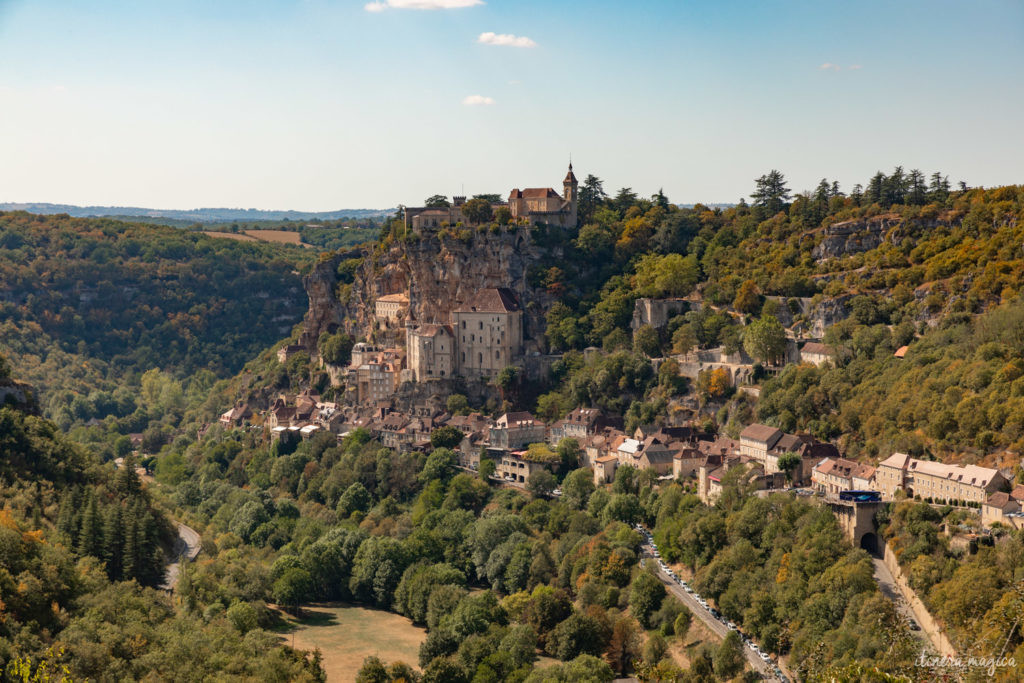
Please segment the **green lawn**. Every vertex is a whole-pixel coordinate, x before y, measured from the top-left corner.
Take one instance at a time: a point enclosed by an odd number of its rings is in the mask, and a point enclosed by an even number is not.
[[[418,647],[425,638],[426,631],[413,625],[409,619],[392,613],[339,603],[303,606],[302,617],[297,620],[291,615],[283,615],[288,626],[280,631],[284,642],[290,645],[293,638],[295,648],[311,650],[319,648],[323,656],[323,665],[330,682],[354,681],[365,657],[375,655],[386,663],[401,660],[415,667],[418,665]]]

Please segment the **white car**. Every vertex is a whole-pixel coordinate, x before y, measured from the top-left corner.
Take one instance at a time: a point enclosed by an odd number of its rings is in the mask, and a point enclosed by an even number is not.
[[[733,630],[737,630],[736,626],[733,622],[729,621],[726,624],[729,629]]]
[[[770,662],[770,657],[767,653],[763,652],[760,653],[760,657],[763,661],[767,662]]]

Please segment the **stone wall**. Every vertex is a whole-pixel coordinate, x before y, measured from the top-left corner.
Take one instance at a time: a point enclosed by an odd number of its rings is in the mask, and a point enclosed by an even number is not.
[[[918,623],[928,636],[933,645],[938,651],[940,655],[956,657],[958,653],[940,626],[928,611],[924,604],[913,589],[909,585],[900,567],[894,552],[884,541],[880,541],[884,548],[884,563],[892,574],[901,593],[913,612]]]

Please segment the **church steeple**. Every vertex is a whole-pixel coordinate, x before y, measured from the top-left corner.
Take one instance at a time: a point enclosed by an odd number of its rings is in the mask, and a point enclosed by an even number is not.
[[[566,201],[575,202],[577,199],[578,182],[573,172],[573,167],[571,161],[570,161],[567,174],[563,182],[564,193],[563,197]]]
[[[564,227],[575,228],[577,224],[578,216],[578,182],[574,174],[571,159],[570,160],[567,174],[563,182],[563,187],[564,191],[563,198],[569,205],[569,213],[565,220]]]

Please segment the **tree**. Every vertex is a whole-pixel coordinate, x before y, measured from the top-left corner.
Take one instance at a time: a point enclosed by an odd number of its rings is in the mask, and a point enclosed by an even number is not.
[[[468,414],[469,410],[469,405],[466,396],[461,394],[451,394],[446,401],[446,408],[449,413],[453,415],[461,415]]]
[[[474,194],[472,198],[482,200],[487,202],[490,204],[497,204],[503,202],[501,195],[494,193],[483,193],[479,194]]]
[[[551,493],[557,485],[557,481],[552,473],[546,469],[538,469],[530,474],[527,481],[527,488],[534,497],[545,497],[551,494]]]
[[[736,311],[747,314],[751,314],[756,313],[760,305],[760,295],[756,283],[752,280],[745,280],[740,286],[734,299],[733,306]]]
[[[786,477],[791,483],[793,480],[794,471],[801,466],[802,460],[799,454],[792,452],[787,452],[780,456],[777,464],[780,470],[786,474]]]
[[[490,202],[483,199],[474,198],[469,200],[462,205],[462,213],[470,223],[478,224],[492,220],[493,214]]]
[[[635,621],[627,616],[623,616],[614,622],[611,637],[606,652],[606,659],[611,666],[620,676],[626,673],[633,660],[639,656],[641,648],[641,641],[640,630]]]
[[[6,380],[10,378],[11,374],[11,367],[9,362],[6,357],[2,354],[0,354],[0,380]]]
[[[508,225],[512,220],[512,214],[510,210],[507,206],[499,206],[494,212],[494,220],[500,225]]]
[[[547,651],[552,655],[563,661],[568,661],[582,654],[596,655],[601,653],[603,646],[600,624],[590,616],[574,613],[555,627],[550,634],[547,641]]]
[[[498,374],[494,383],[499,387],[504,395],[511,391],[518,383],[520,374],[518,368],[514,366],[505,366]]]
[[[322,360],[326,363],[338,366],[345,366],[349,364],[351,357],[351,351],[355,343],[353,337],[345,333],[331,334],[326,332],[321,334],[318,340],[318,351]]]
[[[299,611],[299,606],[311,598],[313,585],[309,572],[301,568],[292,568],[285,571],[273,585],[273,594],[276,601],[288,611]]]
[[[660,356],[660,340],[657,332],[651,325],[643,325],[634,332],[633,347],[634,351],[645,355],[649,357],[656,357]]]
[[[743,669],[743,647],[737,632],[730,630],[715,653],[713,660],[714,673],[722,680],[728,680],[737,675]]]
[[[452,449],[459,445],[463,439],[463,433],[456,427],[450,425],[446,425],[433,430],[430,437],[431,446],[436,449],[441,448]]]
[[[446,196],[438,194],[436,194],[427,198],[424,203],[425,207],[430,208],[447,208],[452,205]]]
[[[575,438],[568,437],[560,440],[556,448],[556,454],[561,465],[563,471],[568,471],[576,469],[580,465],[581,450],[578,442]]]
[[[770,216],[783,210],[790,196],[790,191],[786,185],[784,175],[775,169],[757,179],[755,192],[750,196],[754,201],[754,206],[762,208]]]
[[[659,608],[666,594],[664,586],[654,575],[646,571],[638,572],[631,585],[629,601],[631,610],[641,625],[646,628],[650,627],[650,615]]]
[[[426,483],[436,479],[446,481],[454,473],[457,462],[456,456],[450,449],[441,447],[442,448],[435,448],[428,457],[423,469],[420,474],[420,478],[421,482]]]
[[[345,491],[340,498],[337,505],[337,512],[340,518],[347,518],[357,511],[365,512],[369,509],[372,502],[372,498],[370,494],[362,483],[358,481],[350,485]]]
[[[482,480],[486,481],[496,472],[496,465],[493,459],[486,457],[481,457],[479,463],[479,475]]]
[[[752,357],[769,364],[776,364],[783,359],[787,344],[785,330],[776,317],[766,316],[748,325],[744,331],[743,340],[744,348]]]
[[[694,347],[698,345],[698,340],[691,326],[686,323],[675,330],[672,336],[672,349],[673,353],[683,355],[688,354]]]
[[[589,222],[597,208],[603,204],[607,198],[602,181],[592,174],[588,174],[585,179],[579,190],[578,211],[579,224],[583,225]]]
[[[572,471],[565,477],[562,488],[563,492],[562,501],[574,509],[585,509],[591,495],[595,489],[593,481],[593,471],[589,469],[577,469]]]
[[[674,635],[678,637],[685,643],[686,637],[687,634],[691,625],[693,616],[689,609],[684,606],[681,611],[677,616],[673,625]]]

